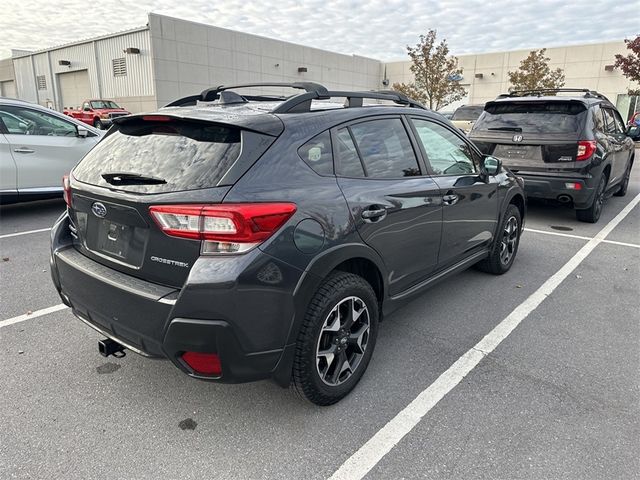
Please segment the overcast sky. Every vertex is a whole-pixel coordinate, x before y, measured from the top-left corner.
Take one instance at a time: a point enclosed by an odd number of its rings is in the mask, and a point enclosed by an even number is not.
[[[9,57],[11,48],[39,49],[147,24],[147,12],[153,12],[344,53],[361,55],[387,60],[405,59],[406,45],[417,43],[418,36],[432,28],[438,29],[438,39],[446,38],[454,54],[473,53],[618,40],[640,33],[639,0],[596,0],[582,1],[552,0],[469,0],[447,1],[420,0],[235,0],[42,0],[0,0],[0,58]]]

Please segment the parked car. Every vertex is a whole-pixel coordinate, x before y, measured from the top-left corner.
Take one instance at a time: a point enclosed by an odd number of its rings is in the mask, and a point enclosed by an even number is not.
[[[130,112],[116,104],[113,100],[95,99],[93,100],[85,100],[80,109],[66,108],[63,111],[64,114],[77,119],[98,129],[106,129],[111,126],[113,119],[128,115]]]
[[[454,113],[453,111],[438,111],[437,113],[441,114],[443,117],[449,120],[451,120],[452,117]]]
[[[452,124],[467,134],[468,134],[475,122],[482,113],[484,105],[465,105],[457,108],[451,117]]]
[[[514,92],[487,103],[483,113],[474,126],[469,136],[482,152],[499,158],[512,171],[525,179],[525,189],[529,197],[556,200],[575,209],[578,220],[593,223],[598,221],[606,198],[611,194],[622,196],[626,194],[634,158],[634,145],[620,115],[613,104],[601,94],[585,89],[561,89],[550,91],[543,90],[537,91]]]
[[[629,118],[628,125],[629,126],[636,126],[640,127],[640,112],[636,112]]]
[[[101,132],[78,121],[50,109],[31,103],[14,99],[0,98],[0,203],[9,203],[63,196],[60,181],[62,175],[69,172],[75,165],[101,138]]]
[[[250,101],[236,92],[243,86],[212,89],[177,101],[160,111],[117,119],[105,138],[72,170],[67,186],[68,209],[52,227],[52,279],[63,301],[78,318],[108,338],[99,344],[102,355],[119,354],[126,348],[145,356],[167,358],[190,377],[217,382],[243,382],[271,377],[284,387],[291,383],[302,396],[321,406],[337,402],[355,387],[370,361],[382,317],[445,277],[476,264],[483,270],[498,275],[510,270],[516,255],[525,216],[525,197],[519,180],[492,157],[483,157],[473,144],[439,115],[398,93],[360,92],[331,92],[316,83],[289,84],[306,92],[286,98],[252,96]],[[363,106],[363,99],[388,100],[398,104]],[[325,103],[336,97],[348,97],[346,102]]]

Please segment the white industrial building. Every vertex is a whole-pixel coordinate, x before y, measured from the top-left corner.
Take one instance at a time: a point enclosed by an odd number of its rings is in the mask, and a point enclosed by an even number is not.
[[[314,81],[339,90],[382,90],[397,82],[408,82],[412,80],[409,61],[387,62],[355,55],[346,55],[156,14],[149,14],[148,26],[33,52],[14,50],[10,59],[0,60],[0,95],[24,99],[59,110],[65,107],[78,107],[85,98],[104,98],[114,100],[132,112],[152,110],[180,97],[194,94],[212,86],[240,83]],[[615,53],[627,54],[624,41],[547,49],[552,68],[560,67],[565,70],[567,87],[586,87],[600,91],[616,103],[624,115],[635,106],[637,99],[629,99],[626,92],[631,83],[613,66]],[[484,103],[509,89],[507,72],[518,68],[519,62],[528,55],[529,50],[457,56],[464,75],[461,81],[469,94],[460,104]],[[445,110],[451,110],[457,105],[450,105]]]

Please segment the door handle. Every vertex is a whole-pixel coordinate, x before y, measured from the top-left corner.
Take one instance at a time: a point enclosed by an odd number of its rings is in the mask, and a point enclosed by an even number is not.
[[[35,150],[24,147],[21,147],[14,149],[14,152],[19,153],[34,153],[35,151]]]
[[[388,211],[384,208],[375,208],[378,206],[372,206],[367,209],[363,210],[360,216],[366,221],[372,222],[382,220],[386,215]]]
[[[458,195],[454,193],[448,193],[443,196],[443,203],[446,205],[453,205],[457,203],[459,199]]]

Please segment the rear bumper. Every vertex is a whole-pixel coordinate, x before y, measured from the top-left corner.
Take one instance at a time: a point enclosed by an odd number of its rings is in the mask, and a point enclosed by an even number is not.
[[[51,272],[53,281],[64,303],[71,307],[74,314],[91,327],[135,352],[147,357],[166,358],[186,374],[195,378],[226,383],[237,383],[268,378],[274,374],[282,356],[293,317],[292,289],[288,289],[289,281],[295,281],[302,272],[278,262],[257,250],[253,259],[245,258],[248,267],[239,273],[223,269],[219,275],[206,258],[204,265],[195,263],[190,276],[183,288],[177,289],[147,282],[107,267],[88,258],[76,250],[68,233],[65,215],[53,226],[52,235]],[[198,374],[180,358],[185,351],[217,353],[221,359],[222,374],[216,377]],[[256,273],[267,264],[271,273],[278,268],[284,281],[279,287],[263,284],[261,288],[255,286]],[[273,283],[273,274],[267,279]],[[209,275],[205,283],[203,275]]]
[[[544,175],[530,174],[521,171],[516,174],[525,180],[524,187],[528,198],[537,198],[549,200],[556,200],[562,203],[572,204],[576,208],[587,208],[592,202],[597,185],[592,176],[548,176]],[[568,188],[566,184],[578,184],[580,189]]]

